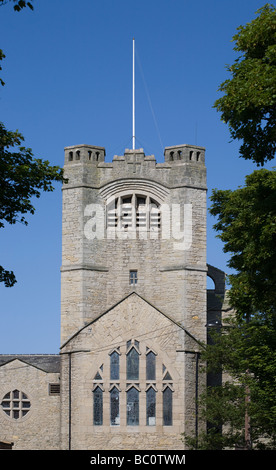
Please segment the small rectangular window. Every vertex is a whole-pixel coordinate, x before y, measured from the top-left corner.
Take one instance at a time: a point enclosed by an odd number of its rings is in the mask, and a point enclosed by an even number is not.
[[[138,275],[137,270],[131,270],[129,274],[129,277],[130,285],[136,285],[138,281]]]

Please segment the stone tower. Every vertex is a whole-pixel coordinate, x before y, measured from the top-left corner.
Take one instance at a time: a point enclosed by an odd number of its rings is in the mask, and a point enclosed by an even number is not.
[[[136,292],[192,332],[199,339],[203,339],[202,324],[206,310],[206,185],[205,148],[183,145],[165,148],[165,163],[157,163],[153,155],[146,156],[142,149],[125,151],[124,156],[114,156],[112,163],[105,162],[105,148],[81,145],[65,148],[65,176],[68,180],[63,189],[62,276],[61,345],[77,331],[131,292]]]
[[[228,307],[225,294],[225,274],[217,268],[206,264],[206,182],[205,149],[197,146],[182,145],[165,148],[164,161],[158,164],[153,155],[145,155],[142,149],[126,150],[123,156],[114,156],[112,162],[105,162],[105,148],[86,145],[65,147],[64,173],[67,180],[63,187],[61,289],[61,342],[60,353],[56,355],[44,355],[0,354],[0,446],[17,449],[104,450],[184,450],[183,433],[196,436],[203,423],[199,422],[196,398],[206,383],[213,385],[218,377],[207,377],[200,372],[200,343],[206,341],[207,326],[219,325]],[[207,275],[214,281],[214,289],[206,291]]]
[[[205,148],[196,146],[182,145],[165,148],[163,163],[157,163],[153,155],[145,155],[143,149],[126,150],[123,156],[114,156],[112,162],[105,162],[105,148],[86,145],[65,147],[65,176],[68,180],[63,189],[63,215],[61,283],[61,448],[124,449],[143,448],[164,449],[183,449],[182,432],[195,428],[195,383],[198,379],[198,341],[206,341],[206,183]]]

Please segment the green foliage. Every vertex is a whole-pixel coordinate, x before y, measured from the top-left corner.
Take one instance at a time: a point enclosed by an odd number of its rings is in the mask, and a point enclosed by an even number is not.
[[[32,4],[32,0],[31,1],[19,0],[12,0],[13,2],[14,4],[14,10],[19,12],[20,11],[24,8],[27,7],[31,9],[32,10],[34,9]],[[11,0],[4,0],[0,0],[0,6],[4,5],[11,1]]]
[[[42,191],[53,191],[53,181],[63,182],[63,170],[57,166],[50,166],[49,162],[33,158],[32,150],[21,145],[25,138],[17,131],[14,132],[6,130],[4,124],[0,122],[0,228],[3,228],[5,223],[13,224],[19,222],[27,225],[25,214],[29,213],[34,215],[35,209],[32,202],[33,197],[39,198]],[[0,282],[4,283],[6,287],[11,287],[17,282],[14,273],[5,269],[0,265]],[[20,11],[26,7],[33,9],[32,1],[18,0],[13,0],[15,11]],[[7,4],[8,0],[0,0],[0,6]],[[5,56],[3,52],[0,48],[0,62]],[[4,86],[4,81],[0,78],[0,84]]]
[[[203,359],[207,361],[209,373],[220,374],[232,380],[212,389],[201,399],[205,417],[211,425],[207,438],[204,433],[200,438],[201,446],[211,445],[209,438],[213,437],[212,443],[220,448],[245,446],[245,415],[250,416],[250,435],[254,448],[274,449],[276,445],[276,296],[275,288],[276,282],[276,171],[262,169],[255,171],[246,177],[245,185],[235,190],[213,190],[211,198],[212,204],[210,213],[218,218],[214,227],[224,245],[224,251],[230,254],[229,267],[233,268],[234,273],[229,276],[230,289],[228,293],[230,305],[235,309],[235,314],[228,322],[224,322],[225,326],[211,333],[211,340],[203,354]],[[194,445],[190,439],[190,445]]]
[[[276,172],[272,170],[260,169],[247,176],[245,186],[233,191],[213,190],[211,200],[213,202],[210,213],[219,219],[214,226],[215,230],[219,232],[218,236],[224,244],[224,251],[231,254],[228,265],[236,271],[229,276],[231,287],[229,294],[231,303],[239,315],[248,316],[255,312],[275,312],[276,302],[276,293],[275,289],[276,281]]]
[[[276,349],[275,316],[271,315],[265,317],[259,313],[250,322],[238,320],[234,317],[225,322],[222,328],[211,330],[209,333],[212,340],[202,352],[202,360],[207,362],[207,371],[213,379],[222,373],[224,380],[222,384],[208,387],[205,393],[199,399],[200,418],[208,422],[208,431],[200,433],[197,439],[193,436],[185,436],[186,445],[192,448],[213,450],[211,449],[245,448],[245,417],[247,413],[250,418],[250,435],[253,448],[258,449],[276,449]]]
[[[1,49],[0,50],[0,61],[4,59],[2,58],[5,58],[5,55]],[[0,77],[0,83],[3,87],[5,83],[4,82]],[[1,72],[2,68],[0,65],[0,70]]]
[[[5,223],[14,224],[17,222],[27,225],[28,223],[25,217],[27,213],[34,214],[35,209],[31,198],[39,198],[42,191],[48,192],[54,189],[53,182],[63,182],[63,170],[57,166],[50,166],[49,162],[41,159],[33,158],[32,150],[21,145],[25,138],[17,131],[16,132],[8,131],[2,123],[0,123],[0,224],[0,228],[4,227]],[[14,274],[0,267],[0,282],[4,282],[6,286],[10,287],[16,282]]]
[[[236,45],[233,49],[242,54],[233,65],[226,67],[233,77],[220,84],[219,90],[225,94],[215,102],[214,106],[221,114],[221,119],[228,124],[232,139],[243,140],[240,150],[240,154],[243,158],[252,160],[260,166],[274,158],[276,149],[276,10],[274,6],[267,4],[258,11],[259,16],[245,26],[239,26],[237,34],[232,38]]]

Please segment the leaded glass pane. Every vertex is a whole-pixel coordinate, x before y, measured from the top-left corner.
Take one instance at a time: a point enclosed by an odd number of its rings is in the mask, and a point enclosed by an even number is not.
[[[115,350],[110,356],[110,379],[113,380],[119,380],[119,355]]]
[[[139,378],[139,355],[135,348],[132,348],[127,355],[127,379],[130,380],[138,380]]]
[[[111,390],[110,395],[110,421],[111,425],[118,425],[120,424],[119,405],[119,390],[115,387]]]
[[[31,404],[26,394],[16,389],[11,392],[7,393],[1,403],[1,405],[7,415],[16,420],[21,418],[27,414],[31,406]],[[24,408],[24,413],[23,411]]]
[[[130,278],[130,285],[135,285],[137,284],[138,278],[137,270],[131,270],[129,274]]]
[[[102,380],[102,378],[98,370],[94,378],[94,380]]]
[[[30,408],[30,402],[28,401],[22,403],[22,408]]]
[[[152,387],[147,390],[146,395],[146,413],[147,425],[155,425],[156,423],[156,393],[155,391]]]
[[[166,425],[172,425],[172,397],[173,393],[172,390],[168,387],[164,390],[163,395],[163,424]]]
[[[155,354],[151,351],[147,354],[146,359],[146,379],[149,380],[155,380],[156,376],[156,358]]]
[[[94,390],[93,395],[94,400],[93,405],[93,421],[94,425],[102,425],[103,423],[103,393],[100,387],[98,387]]]
[[[139,392],[136,388],[132,387],[127,393],[127,425],[139,425]]]

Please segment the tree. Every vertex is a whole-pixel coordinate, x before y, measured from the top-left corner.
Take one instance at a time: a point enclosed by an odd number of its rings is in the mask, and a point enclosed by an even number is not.
[[[255,171],[246,177],[246,185],[233,191],[213,190],[211,197],[212,205],[209,212],[218,218],[214,228],[219,234],[218,236],[224,244],[223,251],[231,254],[228,264],[235,272],[228,276],[231,287],[229,291],[230,302],[240,317],[247,318],[257,312],[262,312],[263,315],[276,311],[276,293],[275,289],[276,281],[276,172],[272,170],[261,169]]]
[[[5,223],[14,224],[17,222],[27,225],[28,223],[25,217],[27,213],[34,214],[35,210],[32,200],[33,197],[39,198],[42,191],[54,191],[53,183],[54,181],[63,182],[63,170],[57,166],[50,166],[49,162],[41,159],[34,158],[31,149],[21,145],[25,138],[18,131],[14,132],[7,130],[2,122],[0,124],[0,224],[0,228],[4,227]],[[0,282],[4,282],[7,287],[13,286],[16,281],[14,273],[6,270],[0,266]]]
[[[206,356],[209,366],[217,368],[219,361],[223,371],[235,379],[230,388],[239,393],[240,398],[228,402],[233,404],[232,410],[235,420],[243,415],[248,418],[246,426],[250,426],[250,438],[255,446],[260,447],[265,445],[274,449],[276,445],[276,301],[275,287],[276,283],[276,172],[272,170],[260,169],[247,176],[245,186],[233,191],[222,191],[214,190],[211,197],[213,204],[209,212],[219,219],[214,226],[224,244],[224,251],[231,254],[228,264],[235,272],[227,277],[230,283],[229,302],[235,310],[235,318],[234,329],[227,330],[227,335],[221,335],[209,348]],[[226,434],[229,441],[229,430],[235,430],[235,438],[242,439],[245,423],[241,420],[229,426]],[[237,408],[237,403],[244,406],[243,414],[240,415],[241,408]],[[209,411],[213,408],[208,396]],[[228,383],[222,385],[221,389],[225,391]],[[210,396],[215,395],[213,390]]]
[[[208,422],[207,432],[202,431],[197,438],[193,436],[185,436],[187,445],[191,448],[202,450],[215,450],[233,448],[276,449],[276,443],[276,355],[275,316],[270,316],[265,318],[261,315],[256,315],[249,323],[244,320],[238,320],[233,317],[225,320],[224,325],[209,331],[212,341],[202,351],[202,360],[207,361],[207,370],[211,375],[213,382],[201,396],[199,400],[200,417]],[[250,442],[245,441],[249,438],[246,435],[247,417],[250,417]],[[220,383],[214,382],[221,374],[224,380]]]
[[[207,431],[199,436],[198,443],[192,436],[186,436],[188,446],[204,449],[218,449],[236,446],[246,448],[276,448],[276,294],[275,290],[276,280],[276,172],[262,169],[255,171],[247,177],[245,186],[232,191],[213,190],[211,198],[213,204],[209,212],[218,218],[214,227],[224,244],[224,251],[231,255],[228,264],[234,271],[228,278],[230,286],[228,293],[229,302],[234,311],[232,318],[224,320],[218,329],[208,334],[211,339],[202,351],[202,359],[206,361],[209,377],[224,377],[223,381],[209,387],[200,399],[200,408],[203,416],[209,424]]]
[[[230,306],[234,308],[234,314],[214,331],[209,331],[209,341],[202,351],[202,358],[206,361],[209,380],[212,385],[200,399],[200,410],[208,425],[207,432],[202,432],[198,439],[186,435],[186,441],[190,447],[201,449],[222,449],[235,447],[276,449],[276,291],[276,173],[262,168],[245,177],[245,186],[232,191],[213,190],[211,198],[212,204],[209,212],[218,219],[214,227],[224,245],[224,251],[230,255],[228,265],[234,272],[228,277],[230,288],[228,292]],[[240,150],[240,156],[253,161],[259,166],[273,159],[276,146],[276,8],[268,4],[257,12],[259,16],[245,26],[240,26],[233,39],[236,43],[235,50],[243,53],[229,69],[233,77],[221,84],[219,90],[226,93],[213,104],[222,114],[222,119],[228,124],[232,138],[243,141]]]
[[[218,90],[225,94],[215,102],[214,106],[221,114],[221,119],[228,124],[231,137],[243,141],[240,150],[240,156],[246,159],[251,159],[258,165],[262,165],[274,158],[276,149],[276,7],[268,4],[256,12],[260,14],[256,19],[245,25],[238,28],[238,32],[233,38],[236,44],[234,50],[243,54],[232,65],[227,67],[232,76],[221,84]]]
[[[23,8],[28,7],[32,10],[33,10],[33,6],[31,2],[34,0],[29,1],[21,0],[12,0],[13,2],[14,3],[14,7],[13,7],[15,11],[21,11]],[[4,0],[0,0],[0,6],[4,5],[11,1],[11,0]]]
[[[33,197],[39,198],[42,191],[53,191],[53,181],[63,182],[63,170],[57,166],[50,166],[49,162],[34,158],[31,148],[25,148],[22,144],[24,138],[22,134],[17,131],[8,131],[2,122],[0,122],[0,228],[4,227],[5,223],[13,224],[20,222],[27,225],[25,214],[29,213],[34,214],[35,210],[32,201]],[[0,265],[0,282],[4,283],[6,287],[11,287],[17,282],[14,273],[5,269]],[[13,0],[15,11],[21,11],[23,8],[28,7],[33,10],[33,6],[31,2],[27,2],[23,0]],[[0,61],[5,58],[4,52],[0,49]],[[0,0],[0,6],[8,2],[4,0]],[[0,78],[0,83],[3,87],[4,83]]]

